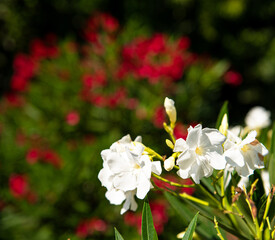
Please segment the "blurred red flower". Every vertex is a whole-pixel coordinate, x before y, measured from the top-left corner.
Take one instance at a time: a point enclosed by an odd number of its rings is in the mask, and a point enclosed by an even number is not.
[[[66,123],[71,126],[74,126],[78,124],[80,120],[80,117],[78,112],[76,111],[73,111],[69,112],[66,116]]]
[[[41,160],[47,163],[49,163],[56,167],[56,168],[60,168],[62,165],[62,160],[58,154],[52,150],[47,150],[43,152],[43,155]]]
[[[91,235],[95,232],[104,232],[106,231],[108,227],[107,223],[103,220],[96,217],[90,219],[81,221],[78,225],[76,229],[76,235],[81,238],[86,238],[86,237]]]
[[[156,108],[154,112],[153,119],[153,123],[157,128],[161,128],[163,127],[163,123],[164,123],[166,119],[165,120],[166,115],[165,110],[163,106],[160,106]]]
[[[24,198],[27,194],[29,190],[29,183],[28,183],[26,175],[12,174],[9,179],[9,186],[11,194],[16,198]]]
[[[225,73],[224,77],[224,81],[229,84],[233,86],[237,86],[241,84],[243,80],[243,79],[240,73],[239,73],[235,71],[229,71]]]
[[[33,164],[37,162],[39,159],[41,155],[41,153],[40,149],[34,148],[30,148],[32,149],[29,149],[26,155],[26,159],[29,164]]]

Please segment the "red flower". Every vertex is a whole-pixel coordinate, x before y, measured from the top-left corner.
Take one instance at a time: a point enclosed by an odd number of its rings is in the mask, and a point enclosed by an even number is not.
[[[154,225],[157,233],[160,234],[163,232],[165,223],[168,221],[168,216],[166,211],[166,207],[165,203],[157,202],[151,202],[150,205],[151,210],[153,218]]]
[[[20,95],[16,93],[12,92],[5,94],[4,97],[11,106],[18,107],[23,106],[25,102],[23,97]]]
[[[101,219],[97,218],[93,218],[89,220],[89,227],[91,231],[104,232],[107,230],[107,226],[106,222]]]
[[[181,50],[185,50],[189,48],[190,46],[190,39],[187,37],[181,37],[178,42],[178,49]]]
[[[158,234],[161,234],[162,233],[164,228],[164,224],[168,221],[168,216],[166,210],[166,205],[163,203],[154,201],[150,203],[150,206],[153,218],[154,225],[156,230]],[[124,216],[124,222],[126,225],[136,227],[139,233],[141,233],[141,227],[142,217],[141,213],[126,212]]]
[[[87,222],[85,221],[80,223],[79,223],[76,230],[76,235],[80,238],[86,238],[88,236],[89,230],[89,226]]]
[[[233,86],[237,86],[241,84],[243,80],[241,74],[235,71],[229,71],[225,73],[224,77],[224,81],[229,84]]]
[[[44,41],[40,39],[35,39],[31,42],[30,46],[30,50],[32,58],[36,60],[36,61],[39,60],[46,58],[53,58],[57,57],[59,52],[57,47],[55,46],[56,42],[56,36],[52,34],[48,34],[45,39]]]
[[[27,194],[29,190],[29,185],[27,179],[28,178],[24,175],[14,174],[10,176],[9,181],[9,186],[11,194],[16,198],[24,198]]]
[[[187,127],[184,125],[180,123],[177,123],[174,129],[174,134],[176,138],[176,139],[183,138],[185,141],[188,134]]]
[[[32,148],[28,150],[26,157],[26,159],[29,164],[33,164],[37,162],[39,159],[41,155],[41,153],[40,149]]]
[[[73,111],[69,112],[66,116],[66,123],[69,125],[74,126],[78,124],[80,120],[80,117],[78,112],[76,111]]]
[[[31,58],[28,56],[20,53],[16,55],[13,62],[13,67],[14,71],[13,75],[11,79],[11,89],[15,91],[22,91],[26,90],[29,82],[29,79],[34,75],[35,65]]]
[[[97,218],[91,218],[93,219],[84,220],[79,223],[76,230],[76,235],[81,238],[85,238],[90,235],[91,235],[95,232],[105,232],[107,229],[107,223],[101,219]]]
[[[108,32],[114,32],[118,29],[119,25],[118,21],[116,20],[118,19],[116,19],[110,15],[106,13],[102,13],[101,15],[102,19],[102,23],[103,29],[107,31]]]
[[[42,157],[42,161],[47,162],[45,163],[49,163],[58,168],[60,168],[62,165],[62,160],[58,154],[51,150],[48,150],[44,152]]]
[[[163,126],[164,121],[165,123],[165,117],[166,115],[164,107],[160,106],[161,107],[157,107],[155,110],[155,112],[153,116],[153,124],[158,128],[162,128]]]
[[[119,104],[123,102],[125,102],[126,94],[126,89],[123,88],[119,88],[114,94],[109,97],[109,107],[113,108],[117,106]]]

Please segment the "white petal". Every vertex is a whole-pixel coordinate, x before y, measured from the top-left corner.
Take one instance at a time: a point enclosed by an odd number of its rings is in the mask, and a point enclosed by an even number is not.
[[[263,184],[265,191],[266,195],[268,195],[271,188],[270,183],[270,181],[269,172],[264,170],[262,172],[261,170],[261,175],[263,183]]]
[[[107,159],[107,163],[109,167],[112,172],[117,174],[122,172],[130,170],[129,169],[129,164],[127,164],[127,160],[122,156],[124,155],[114,152],[113,152],[109,154]]]
[[[225,160],[224,156],[223,156],[220,154],[216,152],[207,152],[206,156],[208,159],[211,166],[212,167],[215,169],[220,170],[225,168],[226,161]]]
[[[137,136],[134,141],[134,142],[138,142],[141,143],[142,141],[142,137],[141,136]]]
[[[227,139],[224,144],[223,147],[224,145],[224,149],[225,151],[236,146],[236,145],[237,144],[232,141],[228,139]]]
[[[227,135],[227,139],[235,143],[241,143],[242,139],[241,141],[241,137],[240,139],[235,133],[230,131],[231,130],[228,130]]]
[[[174,150],[172,151],[177,152],[181,152],[188,148],[188,145],[187,145],[185,140],[181,138],[180,138],[176,140],[174,148]]]
[[[191,171],[197,171],[197,172],[200,177],[200,179],[203,177],[210,177],[208,176],[212,175],[213,169],[210,165],[207,160],[203,160],[205,161],[200,161],[200,167],[199,165],[198,170],[194,168],[196,167],[194,166],[193,165]]]
[[[261,143],[259,143],[255,145],[251,145],[250,143],[250,147],[255,151],[256,151],[263,156],[265,156],[269,153],[265,146]]]
[[[256,131],[253,131],[249,132],[249,133],[246,138],[242,141],[241,146],[243,146],[250,143],[254,141],[257,135],[257,132]]]
[[[188,135],[186,141],[187,145],[191,148],[196,148],[194,147],[198,146],[198,142],[200,138],[201,134],[202,128],[201,124],[199,124],[194,127],[194,129],[191,125],[188,129]]]
[[[133,191],[129,191],[131,192],[127,192],[126,195],[126,199],[125,203],[124,203],[120,213],[123,214],[128,210],[131,208],[131,210],[136,210],[137,206],[136,201],[135,203],[134,196],[135,192]],[[134,204],[133,205],[133,206],[130,205]]]
[[[155,161],[153,162],[152,163],[152,172],[156,173],[154,174],[160,175],[162,171],[161,165],[160,161]]]
[[[118,139],[117,143],[122,144],[128,144],[132,142],[130,141],[132,141],[130,136],[128,133],[127,135],[123,137],[119,140]]]
[[[150,181],[142,174],[140,174],[138,179],[138,183],[136,196],[140,199],[144,199],[147,193],[150,191],[151,185]]]
[[[225,159],[229,165],[230,164],[232,166],[236,166],[243,167],[245,163],[244,160],[244,158],[240,151],[237,147],[233,148],[232,148],[225,151],[224,154]]]
[[[247,177],[241,177],[241,178],[237,186],[243,189],[247,187],[249,180],[249,178]]]
[[[98,175],[98,177],[102,184],[104,186],[108,189],[110,189],[111,185],[112,187],[112,182],[110,180],[111,173],[109,169],[108,168],[104,168],[102,169],[101,169]]]
[[[109,200],[111,204],[118,205],[119,205],[124,201],[126,197],[123,191],[115,189],[111,189],[113,190],[107,191],[105,195],[108,200]]]
[[[242,167],[236,167],[236,170],[238,174],[242,177],[247,177],[251,175],[252,173],[253,175],[254,170],[250,168],[248,164],[246,162],[245,165]]]
[[[123,191],[127,191],[134,190],[137,186],[137,180],[135,175],[131,172],[127,173],[125,173],[114,177],[113,182],[114,187]]]
[[[151,176],[152,167],[152,163],[151,160],[150,160],[148,155],[143,155],[143,157],[142,155],[140,159],[141,173],[143,173],[149,180]]]
[[[216,129],[205,128],[202,130],[202,134],[200,140],[200,146],[205,147],[203,148],[208,147],[209,143],[211,145],[221,145],[225,140],[227,138]]]
[[[108,149],[104,149],[106,150],[101,151],[101,156],[104,161],[106,161],[108,154],[109,156],[110,150]]]
[[[186,179],[190,177],[189,170],[191,169],[181,169],[177,171],[177,173],[181,178]]]
[[[187,151],[179,155],[178,159],[177,160],[177,165],[182,169],[190,168],[192,164],[193,164],[195,160],[195,156],[191,156],[191,155],[190,151]]]

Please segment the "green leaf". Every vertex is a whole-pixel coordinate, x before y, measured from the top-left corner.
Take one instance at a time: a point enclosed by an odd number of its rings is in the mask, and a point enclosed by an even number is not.
[[[187,227],[189,222],[193,219],[192,218],[197,211],[197,210],[192,207],[185,202],[180,201],[179,199],[167,192],[164,193],[164,194],[166,198],[171,205],[181,218],[181,223],[183,227]],[[203,236],[204,239],[212,239],[216,236],[216,232],[214,231],[214,226],[211,222],[207,221],[200,221],[197,227],[197,233],[198,233]]]
[[[197,219],[199,212],[197,212],[195,216],[194,216],[187,229],[182,240],[192,240],[194,231],[195,231],[196,223],[197,223]]]
[[[123,238],[116,228],[114,228],[115,234],[115,240],[125,240]]]
[[[225,101],[219,113],[219,114],[216,124],[216,129],[219,129],[220,125],[221,125],[222,119],[225,113],[226,115],[227,113],[227,118],[228,116],[228,101]]]
[[[156,240],[158,239],[156,231],[154,227],[153,219],[152,214],[151,212],[149,203],[147,197],[144,202],[144,204],[142,214],[142,240]]]

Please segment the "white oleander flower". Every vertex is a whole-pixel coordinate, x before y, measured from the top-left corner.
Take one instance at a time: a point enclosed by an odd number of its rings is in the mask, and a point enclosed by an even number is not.
[[[171,123],[174,124],[175,124],[177,116],[176,109],[174,105],[174,101],[173,100],[168,98],[169,97],[166,97],[164,102],[164,106],[167,114],[169,118]]]
[[[226,162],[223,156],[223,150],[222,145],[226,138],[217,129],[213,129],[207,128],[202,129],[202,127],[199,123],[194,129],[191,125],[188,129],[188,135],[186,141],[182,139],[177,139],[175,145],[174,152],[181,152],[177,160],[177,164],[179,167],[178,175],[184,179],[191,177],[195,183],[199,184],[201,177],[209,177],[212,173],[214,169],[224,169]]]
[[[271,113],[264,108],[260,106],[255,106],[257,107],[252,108],[247,114],[245,118],[245,123],[249,129],[254,130],[261,129],[267,127],[271,124],[270,115]]]
[[[103,150],[101,154],[103,161],[103,169],[100,170],[98,177],[101,182],[107,189],[105,196],[109,200],[111,204],[119,205],[125,200],[122,210],[121,208],[121,215],[129,209],[135,211],[137,208],[137,204],[135,200],[135,194],[140,199],[144,199],[146,195],[152,187],[150,180],[152,172],[159,174],[161,173],[161,166],[160,161],[152,162],[147,154],[144,154],[144,146],[139,142],[132,142],[130,136],[128,135],[111,145],[110,149]]]
[[[257,132],[254,130],[249,133],[246,138],[242,140],[242,139],[235,135],[229,130],[227,134],[227,139],[224,144],[224,150],[225,150],[224,154],[225,158],[229,165],[233,166],[241,177],[247,177],[253,173],[255,169],[259,169],[264,167],[263,157],[267,155],[268,151],[263,144],[260,143],[256,138]]]

